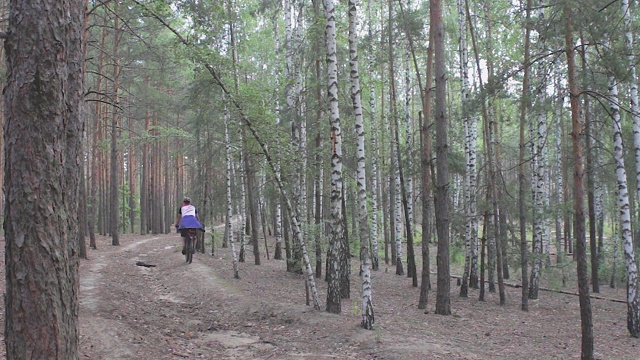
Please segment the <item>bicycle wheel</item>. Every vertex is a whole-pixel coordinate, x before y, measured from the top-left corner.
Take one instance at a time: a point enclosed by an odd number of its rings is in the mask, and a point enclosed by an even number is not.
[[[185,247],[185,254],[186,262],[189,263],[191,262],[191,255],[192,257],[191,250],[191,237],[189,236],[188,235],[185,239],[186,244]]]
[[[187,258],[187,262],[190,264],[192,263],[193,255],[194,242],[194,238],[191,236],[189,236],[188,238],[187,255],[186,253]]]

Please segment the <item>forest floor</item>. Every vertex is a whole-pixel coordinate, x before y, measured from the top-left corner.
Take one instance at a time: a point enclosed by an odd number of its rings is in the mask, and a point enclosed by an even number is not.
[[[520,289],[507,287],[507,304],[501,308],[497,293],[486,292],[486,301],[478,301],[478,290],[470,289],[469,298],[459,298],[455,278],[451,283],[451,316],[434,315],[435,291],[430,292],[427,311],[418,309],[419,288],[411,287],[411,278],[395,275],[395,266],[381,264],[381,269],[372,275],[375,318],[374,331],[360,328],[360,284],[357,259],[353,259],[351,298],[342,302],[342,314],[336,315],[305,305],[305,285],[303,276],[286,272],[285,261],[261,258],[262,265],[256,266],[249,247],[246,262],[239,264],[240,279],[234,279],[230,248],[215,248],[215,255],[196,253],[192,264],[185,263],[177,233],[157,236],[124,235],[120,239],[121,246],[111,246],[109,238],[99,236],[96,250],[89,250],[88,259],[80,262],[80,359],[565,359],[580,358],[580,325],[578,296],[543,291],[538,301],[531,301],[528,313],[520,310]],[[640,359],[640,340],[631,338],[626,331],[626,304],[602,299],[592,299],[596,355],[600,359]],[[608,299],[624,299],[624,288],[611,289],[606,285],[599,296]],[[322,309],[326,305],[326,287],[323,279],[316,279]],[[0,286],[4,292],[4,265]],[[155,267],[136,266],[139,261]],[[577,291],[570,286],[563,291]],[[0,316],[4,320],[4,308]]]

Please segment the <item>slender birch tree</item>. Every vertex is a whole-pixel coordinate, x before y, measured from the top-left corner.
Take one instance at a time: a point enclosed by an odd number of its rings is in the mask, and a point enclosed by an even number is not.
[[[326,25],[325,30],[327,74],[327,91],[331,129],[331,223],[331,234],[327,274],[328,278],[328,284],[326,310],[333,313],[341,313],[340,263],[341,251],[349,251],[341,248],[345,234],[342,207],[343,192],[342,187],[342,137],[339,114],[338,99],[337,54],[335,12],[335,5],[333,0],[324,0]]]
[[[227,203],[226,220],[226,233],[231,247],[233,266],[234,274],[234,278],[239,279],[238,260],[235,247],[232,222],[233,217],[232,188],[232,184],[231,180],[232,176],[232,162],[231,141],[229,129],[230,119],[230,114],[225,104],[224,122],[226,165],[226,170],[225,174],[226,180],[226,199]]]
[[[624,245],[625,261],[628,273],[627,300],[627,308],[628,312],[627,321],[627,326],[630,333],[633,337],[639,337],[638,329],[633,327],[638,325],[637,321],[639,320],[637,286],[637,269],[634,256],[631,223],[631,214],[627,182],[622,135],[622,127],[619,106],[619,99],[617,85],[617,81],[614,76],[609,76],[609,86],[610,112],[612,116],[614,135],[613,141],[614,149],[615,173],[618,186],[618,210],[620,214],[620,230],[622,241]]]
[[[478,224],[476,204],[477,204],[476,189],[476,167],[477,123],[476,118],[469,116],[468,106],[469,88],[468,61],[467,38],[467,27],[464,4],[463,0],[457,0],[459,39],[460,68],[461,88],[461,103],[462,119],[464,124],[465,144],[465,163],[466,161],[464,183],[465,213],[465,262],[460,293],[460,297],[467,297],[469,285],[477,288],[477,238]]]
[[[371,222],[371,251],[372,268],[375,272],[379,269],[378,248],[378,223],[379,205],[378,196],[379,192],[378,171],[378,155],[379,149],[376,122],[376,96],[374,83],[374,79],[376,79],[374,61],[374,57],[371,51],[369,55],[369,72],[370,76],[369,93],[369,104],[371,137],[372,151],[370,152],[372,173],[371,182],[372,187],[371,196],[372,217]],[[373,39],[373,30],[371,8],[371,2],[367,1],[368,23],[368,31],[369,39]]]
[[[625,31],[625,46],[627,50],[630,93],[631,111],[633,119],[633,129],[634,149],[636,169],[636,192],[640,202],[640,107],[638,104],[638,89],[635,66],[635,59],[633,50],[633,34],[631,28],[631,17],[629,4],[629,0],[622,0],[622,8]],[[626,229],[626,222],[630,228],[630,216],[627,219],[623,213],[622,224],[622,230],[624,245],[625,260],[627,267],[628,284],[627,287],[627,304],[628,308],[627,327],[631,335],[636,338],[640,338],[640,294],[637,264],[635,260],[635,254],[634,245],[630,229]],[[617,166],[616,173],[620,192],[623,192],[620,182],[622,176],[617,173],[624,170],[624,162],[620,163],[616,161]],[[630,231],[628,235],[624,235],[626,231]],[[622,165],[622,170],[617,169]],[[626,173],[624,178],[626,181]]]
[[[366,167],[364,126],[359,76],[357,34],[357,8],[355,0],[349,0],[349,52],[350,64],[351,96],[355,117],[355,129],[357,137],[357,173],[358,211],[360,246],[361,275],[362,283],[362,319],[361,324],[363,328],[370,330],[373,328],[374,318],[372,299],[371,268],[370,264],[369,241],[369,226],[367,206]]]

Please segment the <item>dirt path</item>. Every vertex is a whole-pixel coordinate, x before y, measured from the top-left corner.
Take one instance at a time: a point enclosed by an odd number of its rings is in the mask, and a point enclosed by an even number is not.
[[[82,357],[90,359],[161,359],[184,358],[223,359],[273,358],[282,359],[319,358],[363,359],[369,356],[339,346],[332,351],[324,344],[313,341],[309,344],[298,326],[307,327],[313,332],[314,325],[323,326],[317,320],[324,318],[334,321],[337,316],[315,311],[303,304],[291,308],[288,303],[274,304],[237,288],[232,283],[220,279],[214,270],[215,259],[203,254],[196,254],[193,264],[186,264],[176,245],[179,240],[175,235],[127,239],[124,246],[114,247],[104,244],[91,253],[92,259],[81,264],[80,324]],[[156,267],[135,266],[140,261]]]
[[[580,346],[578,298],[570,295],[545,293],[539,301],[532,302],[528,313],[519,312],[519,289],[507,289],[507,307],[497,306],[497,294],[488,293],[486,302],[476,301],[477,291],[472,289],[468,299],[457,297],[457,287],[452,283],[452,316],[433,315],[435,293],[431,292],[428,311],[416,309],[418,289],[410,287],[410,279],[394,275],[394,267],[384,267],[374,274],[374,308],[376,312],[375,331],[367,331],[360,328],[358,273],[352,274],[352,298],[343,301],[341,316],[315,311],[305,304],[304,279],[300,276],[286,272],[284,262],[262,258],[262,265],[256,267],[249,252],[246,262],[240,264],[240,280],[233,278],[231,256],[228,249],[216,249],[216,256],[197,253],[192,264],[186,264],[177,246],[180,241],[176,234],[155,236],[124,236],[119,247],[110,246],[108,237],[99,239],[99,249],[90,251],[90,259],[81,261],[80,351],[82,359],[401,359],[578,359]],[[598,359],[638,359],[640,344],[625,333],[626,306],[608,301],[592,300]],[[316,279],[322,305],[326,295],[324,280]],[[138,260],[156,267],[135,266]],[[613,297],[621,294],[613,290],[605,296]]]
[[[248,333],[222,329],[226,324],[220,324],[220,311],[230,311],[223,304],[237,304],[238,294],[231,294],[215,275],[209,267],[197,261],[188,266],[176,247],[177,241],[175,236],[137,238],[120,247],[101,246],[106,250],[92,251],[93,258],[81,265],[81,294],[80,298],[81,352],[84,358],[97,359],[144,359],[181,358],[247,358],[257,353],[271,350],[273,346]],[[135,266],[139,260],[156,267]]]

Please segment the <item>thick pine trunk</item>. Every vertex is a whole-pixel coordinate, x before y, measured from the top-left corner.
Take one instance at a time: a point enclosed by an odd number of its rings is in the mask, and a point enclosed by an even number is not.
[[[11,0],[10,5],[8,32],[10,36],[5,42],[7,69],[7,80],[4,92],[5,114],[5,168],[4,189],[6,194],[5,211],[6,288],[5,301],[5,344],[7,359],[78,359],[78,297],[79,285],[77,256],[79,168],[82,164],[80,155],[83,123],[80,110],[84,92],[84,53],[83,30],[86,2],[78,0],[64,2]]]

